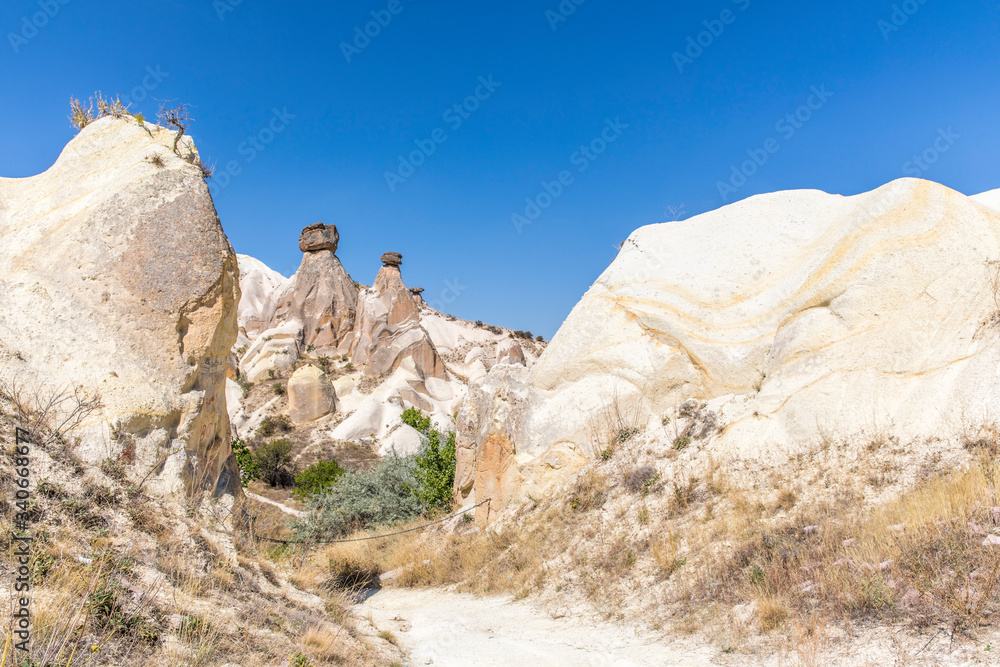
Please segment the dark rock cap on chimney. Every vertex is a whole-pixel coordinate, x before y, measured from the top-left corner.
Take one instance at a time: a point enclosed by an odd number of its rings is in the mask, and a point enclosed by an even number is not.
[[[322,223],[317,223],[306,227],[302,230],[299,241],[299,247],[302,252],[314,252],[324,250],[328,250],[332,252],[336,252],[339,242],[339,234],[335,225],[326,225]]]

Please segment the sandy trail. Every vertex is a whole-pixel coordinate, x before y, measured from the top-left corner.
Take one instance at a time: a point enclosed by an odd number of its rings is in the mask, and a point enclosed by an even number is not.
[[[716,664],[710,659],[718,652],[706,647],[683,646],[680,642],[668,643],[658,635],[642,636],[625,627],[609,623],[592,622],[573,617],[556,618],[530,603],[499,597],[479,597],[432,589],[420,590],[385,588],[353,609],[359,616],[371,617],[378,629],[391,631],[411,657],[409,665],[434,665],[438,667],[555,666],[631,667],[684,665],[695,666]]]

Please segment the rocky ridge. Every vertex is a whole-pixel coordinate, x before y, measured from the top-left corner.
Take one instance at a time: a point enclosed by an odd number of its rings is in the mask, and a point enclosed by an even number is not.
[[[453,417],[465,398],[469,384],[484,377],[496,363],[531,365],[545,347],[543,342],[515,338],[511,330],[460,320],[434,310],[421,298],[422,288],[408,288],[402,277],[403,254],[389,251],[381,256],[382,265],[370,287],[356,291],[354,282],[334,255],[341,237],[335,226],[318,224],[304,228],[299,245],[305,256],[297,274],[286,280],[251,257],[240,255],[243,288],[247,296],[239,308],[240,333],[231,358],[230,411],[239,433],[253,432],[266,416],[291,411],[293,382],[289,382],[289,398],[272,397],[263,403],[245,399],[235,380],[254,383],[280,382],[310,364],[322,369],[338,408],[335,412],[315,411],[315,418],[300,421],[299,432],[309,443],[305,449],[316,450],[331,442],[348,442],[376,446],[379,453],[414,453],[421,443],[417,432],[401,423],[402,411],[413,406],[429,414],[444,428],[453,428]],[[328,328],[312,328],[314,322],[336,323]],[[278,307],[279,302],[296,307]]]
[[[459,415],[459,466],[455,487],[466,502],[492,497],[494,513],[518,498],[545,494],[632,430],[662,431],[668,423],[679,439],[693,417],[680,410],[690,400],[710,428],[695,427],[696,444],[719,456],[779,462],[824,440],[862,433],[886,432],[904,440],[953,438],[1000,412],[996,367],[1000,366],[1000,222],[997,191],[970,198],[935,183],[905,178],[868,193],[848,198],[809,190],[761,195],[685,221],[643,227],[631,235],[612,264],[583,297],[533,368],[500,366],[472,390]]]

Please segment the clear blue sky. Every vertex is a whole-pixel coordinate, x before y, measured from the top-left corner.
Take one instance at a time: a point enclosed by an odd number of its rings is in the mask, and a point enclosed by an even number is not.
[[[614,245],[639,226],[664,220],[667,207],[684,205],[687,217],[722,205],[718,182],[741,183],[729,200],[781,189],[812,188],[853,195],[905,175],[921,175],[969,194],[1000,187],[1000,6],[995,2],[898,2],[850,0],[817,3],[749,0],[684,3],[565,0],[568,17],[558,15],[560,0],[459,2],[452,0],[367,0],[353,3],[178,0],[151,2],[64,0],[7,0],[0,8],[0,176],[28,176],[47,169],[74,132],[67,120],[68,98],[102,91],[147,98],[132,109],[153,116],[159,99],[177,99],[195,106],[193,134],[203,155],[223,172],[232,160],[241,172],[213,191],[223,224],[238,252],[254,255],[288,276],[301,260],[296,243],[300,227],[320,220],[340,227],[342,261],[355,279],[369,284],[386,249],[404,252],[404,279],[457,315],[552,336],[576,301],[614,257]],[[436,150],[392,192],[385,177],[419,142]],[[558,195],[531,225],[515,226],[511,215],[535,214],[524,200],[544,193],[543,180]],[[743,184],[731,171],[752,155],[768,158]],[[367,27],[376,36],[343,53],[374,13],[388,25]],[[467,101],[474,111],[445,113],[478,92],[483,99]],[[934,164],[910,162],[927,149]],[[499,82],[491,93],[478,80]],[[809,120],[782,121],[791,112]],[[295,118],[274,119],[275,108]]]

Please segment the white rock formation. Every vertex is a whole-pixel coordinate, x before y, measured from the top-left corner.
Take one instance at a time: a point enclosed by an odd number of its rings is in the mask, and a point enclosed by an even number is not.
[[[815,191],[784,192],[754,197],[689,220],[644,227],[631,234],[617,258],[581,299],[530,374],[504,365],[493,370],[481,390],[474,390],[459,416],[461,461],[456,487],[467,496],[471,484],[504,502],[552,483],[574,466],[553,467],[552,458],[581,461],[596,454],[593,430],[609,405],[637,412],[641,424],[656,423],[690,398],[711,402],[712,422],[722,429],[711,446],[721,454],[778,459],[823,439],[882,429],[905,438],[948,435],[1000,413],[1000,317],[1000,217],[986,206],[997,200],[993,192],[973,200],[942,185],[906,178],[859,196],[843,197]]]
[[[293,367],[301,352],[301,340],[302,326],[296,321],[292,321],[264,331],[249,347],[240,362],[239,367],[251,383],[273,378],[284,373]]]
[[[313,421],[336,411],[337,406],[334,388],[326,374],[320,369],[312,365],[307,365],[297,370],[290,378],[287,387],[287,391],[289,406],[289,416],[293,422],[302,423]]]
[[[465,397],[468,383],[484,378],[497,359],[532,366],[545,344],[532,341],[522,346],[512,339],[510,330],[459,320],[432,309],[403,282],[399,267],[403,256],[387,252],[373,286],[355,294],[357,303],[349,308],[344,305],[355,285],[333,254],[340,237],[335,227],[315,225],[303,230],[299,246],[306,254],[298,273],[288,281],[253,258],[240,255],[245,299],[240,305],[239,370],[253,383],[283,376],[301,362],[317,361],[324,354],[338,376],[333,382],[340,422],[313,438],[317,443],[325,439],[373,443],[381,453],[414,453],[420,445],[419,433],[401,423],[400,416],[407,407],[418,407],[444,429],[454,428],[454,416]],[[240,433],[251,433],[273,403],[253,410],[233,407],[233,422]],[[306,313],[325,309],[327,322],[338,322],[310,340]],[[231,388],[235,400],[242,400],[242,394]],[[337,336],[324,338],[326,331],[338,331]],[[306,305],[279,308],[278,303]],[[349,364],[343,356],[352,349]],[[347,321],[354,327],[345,334]],[[322,421],[315,428],[328,429]]]
[[[288,283],[288,279],[254,258],[247,255],[238,255],[240,274],[241,299],[238,310],[238,321],[242,333],[249,338],[257,338],[264,331],[270,328],[270,321],[266,313],[269,300]]]
[[[221,227],[200,169],[172,153],[174,133],[129,118],[104,118],[89,125],[72,140],[50,170],[28,179],[0,179],[0,293],[5,301],[0,313],[0,374],[44,386],[44,391],[73,385],[101,398],[104,408],[85,424],[78,454],[94,463],[118,454],[126,441],[136,441],[136,477],[154,471],[146,487],[166,494],[209,490],[217,494],[240,493],[239,477],[231,454],[226,395],[226,358],[236,338],[237,305],[240,298],[236,257]],[[186,136],[180,146],[182,154],[196,156],[193,143]],[[121,437],[111,441],[108,425],[116,424]]]
[[[972,200],[986,207],[996,213],[1000,214],[1000,188],[971,197]]]

